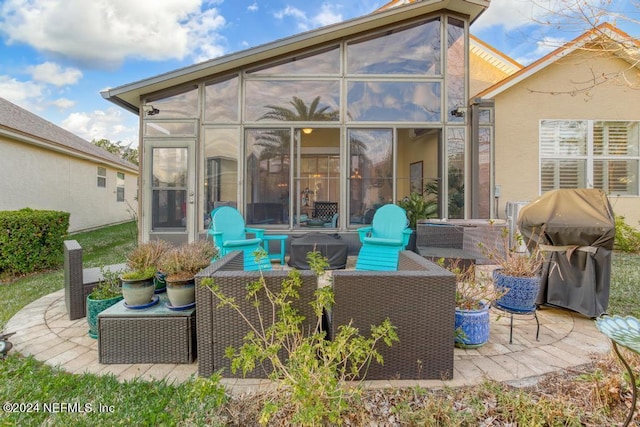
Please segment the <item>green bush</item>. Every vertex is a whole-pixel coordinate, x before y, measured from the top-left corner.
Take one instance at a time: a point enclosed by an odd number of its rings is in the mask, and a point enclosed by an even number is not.
[[[53,267],[59,265],[63,262],[63,243],[68,231],[70,214],[65,212],[51,211],[40,211],[27,208],[17,211],[0,211],[0,274],[7,274],[11,275],[28,273]]]
[[[333,302],[332,287],[323,287],[317,290],[312,305],[318,321],[314,332],[309,333],[302,328],[304,318],[293,306],[292,301],[299,297],[298,290],[302,283],[299,272],[293,269],[282,283],[282,288],[275,292],[267,288],[263,275],[258,281],[247,284],[247,299],[252,300],[261,320],[253,324],[244,314],[234,298],[226,296],[211,278],[202,279],[202,285],[209,287],[219,302],[219,306],[226,306],[235,310],[244,318],[250,331],[244,338],[244,344],[239,348],[228,347],[225,354],[232,362],[232,371],[248,373],[268,359],[274,369],[269,378],[275,382],[278,391],[270,396],[263,404],[259,419],[259,424],[268,424],[278,414],[289,418],[286,425],[335,425],[340,423],[342,416],[348,409],[348,401],[360,394],[367,368],[371,362],[383,363],[382,357],[375,347],[382,343],[390,346],[399,339],[396,330],[387,317],[380,325],[371,325],[371,337],[364,337],[351,324],[341,326],[336,336],[331,340],[326,339],[326,333],[320,329],[323,311],[329,310]],[[317,251],[307,255],[310,267],[321,276],[329,263]],[[265,292],[269,303],[264,307],[260,305],[257,294]],[[350,383],[359,379],[360,383]]]
[[[636,253],[640,252],[640,231],[625,223],[625,216],[615,216],[615,239],[614,248],[620,251],[630,253]]]

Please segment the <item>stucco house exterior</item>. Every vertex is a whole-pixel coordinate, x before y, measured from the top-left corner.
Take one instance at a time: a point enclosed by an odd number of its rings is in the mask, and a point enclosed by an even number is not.
[[[247,224],[266,228],[270,233],[304,233],[320,229],[356,238],[355,230],[370,219],[377,208],[386,203],[394,203],[428,183],[439,200],[440,217],[461,218],[470,215],[470,206],[477,202],[489,209],[491,204],[486,194],[483,201],[479,190],[465,191],[465,180],[476,179],[466,173],[469,152],[479,156],[478,147],[471,145],[467,108],[469,96],[469,26],[489,5],[489,0],[428,0],[381,10],[374,13],[104,91],[102,97],[140,116],[141,146],[140,239],[160,238],[175,242],[194,240],[205,233],[211,209],[220,204],[233,204],[244,214]],[[469,174],[489,173],[487,168]]]
[[[24,208],[65,211],[71,213],[69,231],[73,232],[132,220],[137,211],[137,189],[138,167],[31,113],[0,97],[0,181],[0,210],[18,210]]]
[[[640,172],[640,117],[637,106],[640,99],[640,43],[611,24],[604,23],[473,96],[473,103],[494,103],[495,121],[495,132],[492,146],[494,190],[493,195],[498,203],[496,214],[504,218],[506,202],[532,200],[547,191],[559,188],[598,188],[607,192],[615,213],[624,216],[629,224],[637,225],[640,220],[640,189],[638,183]]]

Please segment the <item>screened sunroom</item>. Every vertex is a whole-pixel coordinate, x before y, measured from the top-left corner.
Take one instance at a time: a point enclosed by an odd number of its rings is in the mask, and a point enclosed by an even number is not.
[[[370,222],[378,207],[396,202],[416,191],[437,200],[439,218],[464,218],[470,211],[471,195],[465,194],[470,146],[468,124],[468,24],[488,5],[488,1],[423,1],[341,23],[104,92],[105,98],[141,115],[141,142],[140,229],[142,240],[156,237],[178,242],[195,239],[207,229],[211,211],[219,205],[237,206],[248,224],[279,233],[322,231],[348,233]]]

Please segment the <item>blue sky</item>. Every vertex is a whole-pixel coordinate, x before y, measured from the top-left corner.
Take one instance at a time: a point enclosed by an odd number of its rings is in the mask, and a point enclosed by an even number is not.
[[[371,13],[388,1],[342,0],[312,1],[286,0],[0,0],[0,96],[88,140],[105,138],[115,142],[137,144],[137,117],[103,99],[99,91],[150,77],[221,55],[235,52],[326,25]],[[566,4],[577,0],[493,0],[490,7],[471,28],[474,35],[525,65],[580,34],[587,28],[583,21],[547,11],[566,13]],[[620,28],[637,38],[640,31],[640,7],[637,0],[614,0],[612,5],[606,5],[606,15],[598,19],[617,23]],[[586,4],[593,6],[596,14],[607,0],[586,0]],[[560,29],[553,21],[563,21]]]

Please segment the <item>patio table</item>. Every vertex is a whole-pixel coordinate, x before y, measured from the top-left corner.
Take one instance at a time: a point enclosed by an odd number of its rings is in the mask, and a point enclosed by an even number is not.
[[[166,293],[162,293],[157,304],[149,308],[140,310],[125,308],[124,300],[105,310],[98,315],[98,327],[99,331],[98,344],[99,362],[104,364],[157,363],[187,364],[194,361],[196,348],[195,308],[177,311],[167,308],[165,304],[168,300]]]

